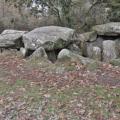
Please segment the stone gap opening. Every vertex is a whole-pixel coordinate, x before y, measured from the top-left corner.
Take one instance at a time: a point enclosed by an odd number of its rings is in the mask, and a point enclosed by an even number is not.
[[[102,38],[104,40],[113,40],[120,39],[120,35],[115,36],[111,36],[99,35],[98,37]]]
[[[46,51],[48,58],[52,63],[55,63],[57,59],[57,57],[59,53],[62,49],[55,49],[57,50],[47,51]]]
[[[35,50],[33,50],[29,49],[28,51],[27,49],[27,52],[25,56],[26,58],[32,55]]]
[[[19,39],[15,41],[15,48],[19,50],[20,50],[21,46],[22,47],[24,48],[24,44],[22,40],[22,37],[19,38]]]

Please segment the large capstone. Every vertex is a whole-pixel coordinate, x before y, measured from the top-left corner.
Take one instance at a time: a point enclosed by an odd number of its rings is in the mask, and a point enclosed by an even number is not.
[[[26,49],[36,50],[38,48],[42,46],[45,50],[50,51],[64,48],[69,44],[74,41],[73,40],[72,38],[74,34],[74,30],[69,28],[56,26],[45,26],[47,27],[43,27],[37,28],[28,33],[23,36],[23,39],[25,46]]]
[[[120,36],[120,22],[112,22],[110,23],[103,24],[101,25],[97,25],[92,28],[92,30],[96,31],[98,35],[112,36]]]
[[[24,46],[23,42],[22,41],[22,36],[27,32],[25,31],[11,30],[4,30],[0,35],[0,47],[3,48],[8,48],[12,47],[19,48]]]

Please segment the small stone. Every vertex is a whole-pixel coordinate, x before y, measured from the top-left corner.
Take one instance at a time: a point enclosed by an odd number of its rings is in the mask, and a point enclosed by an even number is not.
[[[59,52],[58,57],[58,59],[69,58],[71,57],[71,52],[67,49],[63,49]]]
[[[22,52],[23,57],[26,57],[27,53],[27,49],[26,49],[22,47],[20,49],[21,54]]]
[[[81,50],[76,44],[72,44],[68,46],[68,49],[74,53],[77,54],[81,55],[82,53],[81,54]]]
[[[52,96],[49,94],[44,94],[45,99],[46,98],[50,98]]]

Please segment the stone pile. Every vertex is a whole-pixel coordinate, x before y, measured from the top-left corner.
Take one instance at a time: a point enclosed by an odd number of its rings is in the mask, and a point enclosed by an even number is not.
[[[111,22],[113,23],[109,23],[101,25],[97,25],[92,28],[92,30],[93,32],[84,33],[79,35],[78,39],[80,42],[80,46],[83,52],[82,51],[83,55],[83,56],[91,58],[97,60],[108,62],[112,60],[112,59],[116,59],[120,57],[120,22],[115,23]]]
[[[111,22],[113,23],[109,23],[101,25],[97,25],[93,27],[91,31],[86,33],[80,34],[75,35],[75,30],[70,28],[55,26],[48,26],[37,28],[29,32],[25,31],[11,30],[7,30],[3,31],[0,35],[0,48],[3,49],[15,49],[20,50],[23,56],[26,57],[38,59],[48,59],[53,62],[57,60],[66,59],[64,58],[69,58],[69,60],[76,59],[80,61],[82,61],[82,63],[88,63],[92,61],[92,60],[99,61],[109,62],[112,60],[117,59],[117,61],[120,57],[120,22]]]

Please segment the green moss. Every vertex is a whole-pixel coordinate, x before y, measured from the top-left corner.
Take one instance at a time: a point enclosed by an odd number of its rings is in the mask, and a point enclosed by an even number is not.
[[[120,66],[120,59],[114,59],[110,61],[110,65],[111,64],[115,66]]]
[[[94,71],[99,68],[99,64],[100,66],[99,62],[95,61],[96,62],[92,62],[87,65],[88,70],[93,71]]]
[[[65,47],[66,46],[66,42],[64,40],[60,39],[54,44],[54,49],[59,49],[57,48],[61,49]],[[59,41],[59,42],[58,43],[58,41]]]

